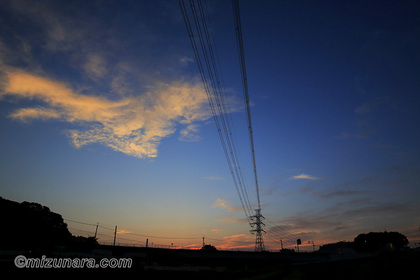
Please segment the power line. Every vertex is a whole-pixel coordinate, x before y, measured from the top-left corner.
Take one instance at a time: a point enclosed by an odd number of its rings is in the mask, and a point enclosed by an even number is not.
[[[234,152],[236,156],[236,160],[239,162],[237,166],[239,171],[239,175],[244,186],[244,190],[248,207],[250,211],[248,212],[252,213],[252,209],[247,190],[244,177],[243,176],[241,167],[242,163],[241,157],[240,150],[237,149],[237,144],[238,140],[237,140],[235,128],[232,116],[233,115],[228,113],[225,118],[228,118],[227,124],[231,134],[230,135],[232,139],[232,144]],[[216,60],[217,69],[219,69],[221,85],[221,91],[222,105],[226,107],[224,110],[226,112],[232,112],[229,102],[225,102],[224,97],[223,90],[225,87],[223,76],[221,70],[220,72],[221,66],[215,41],[213,35],[212,39],[214,47],[214,56]],[[208,14],[207,10],[207,5],[205,5],[205,11],[206,17],[210,30],[213,30],[211,23],[211,18]]]
[[[296,237],[290,234],[279,226],[275,224],[268,219],[265,220],[274,226],[268,228],[266,233],[268,238],[276,242],[282,240],[286,247],[294,245]],[[118,240],[128,241],[135,245],[136,244],[143,244],[143,241],[129,238],[126,238],[126,236],[136,236],[146,238],[162,239],[171,240],[198,240],[202,237],[179,237],[161,236],[142,234],[128,231],[120,234],[119,233]],[[115,228],[107,227],[92,223],[79,221],[74,220],[65,218],[64,220],[73,223],[90,226],[95,227],[98,225],[98,227],[110,231],[108,234],[103,232],[98,232],[97,235],[102,242],[108,242],[112,244],[114,236],[113,231],[114,233]],[[218,238],[206,237],[206,239],[214,241],[222,242],[226,242],[238,244],[251,244],[246,241],[236,240],[222,239]],[[81,233],[84,235],[92,236],[94,230],[91,231],[71,226],[67,227],[73,232]]]
[[[96,226],[96,224],[89,223],[77,221],[71,220],[72,219],[63,218],[63,220],[79,224],[87,225]]]
[[[125,234],[137,236],[149,238],[164,239],[182,240],[186,240],[199,239],[199,237],[178,237],[160,236],[141,234],[137,233],[128,231],[123,233]],[[115,228],[112,228],[106,227],[96,224],[84,222],[77,221],[69,219],[64,219],[64,220],[79,224],[87,225],[96,227],[98,225],[98,227],[104,229],[112,231],[115,231]],[[88,232],[88,231],[72,227],[69,227],[69,228],[81,231]],[[110,236],[112,235],[107,235],[102,233],[98,233],[98,235],[103,235]],[[118,235],[118,230],[117,233]]]
[[[267,217],[266,221],[272,225],[268,230],[275,233],[275,234],[280,235],[287,238],[294,238],[295,236],[291,234],[281,226],[278,225],[273,222],[269,219]]]
[[[189,0],[189,10],[183,0],[179,0],[179,4],[198,68],[208,100],[209,104],[231,175],[241,204],[247,219],[252,228],[251,232],[256,233],[256,251],[264,251],[264,245],[262,236],[264,223],[261,221],[265,218],[261,215],[261,206],[254,143],[247,77],[243,43],[239,5],[238,0],[233,0],[232,3],[240,69],[249,136],[253,167],[258,208],[256,209],[254,216],[240,165],[239,157],[234,139],[232,120],[221,84],[221,80],[222,74],[220,70],[220,64],[215,62],[217,53],[215,45],[213,46],[206,18],[206,9],[202,4],[201,0]],[[270,234],[281,234],[278,228],[270,229]]]
[[[84,230],[77,228],[72,227],[68,227],[68,229],[71,229],[73,231],[83,232],[84,234],[88,234],[90,237],[90,235],[92,232]]]
[[[268,219],[266,219],[267,222],[272,225],[267,229],[266,234],[267,232],[267,237],[270,238],[274,239],[275,241],[279,241],[281,240],[283,244],[289,244],[289,246],[291,246],[295,244],[296,239],[296,235],[291,234],[281,226],[275,224],[275,223]]]
[[[246,68],[244,50],[241,24],[239,4],[238,0],[232,0],[234,19],[235,25],[237,46],[240,65],[242,82],[244,97],[247,120],[248,126],[251,151],[254,170],[254,175],[257,195],[258,209],[261,209],[259,193],[257,170],[256,164],[254,143],[253,134],[251,114],[250,107],[249,95]]]
[[[242,194],[244,198],[246,207],[250,210],[252,209],[247,192],[247,191],[239,163],[235,141],[232,130],[233,124],[231,124],[231,118],[228,117],[230,112],[231,111],[227,109],[228,105],[226,101],[221,87],[220,80],[219,76],[222,76],[220,69],[220,64],[217,64],[215,60],[215,55],[213,49],[217,50],[216,49],[216,45],[213,46],[208,29],[205,14],[203,10],[203,6],[199,0],[197,3],[201,17],[201,20],[203,28],[207,43],[208,51],[210,58],[213,72],[217,87],[213,87],[215,95],[218,111],[222,119],[222,123],[225,135],[228,135],[227,142],[238,180]]]
[[[241,22],[239,4],[238,0],[232,0],[233,16],[234,18],[236,38],[241,73],[242,83],[246,113],[248,126],[250,145],[252,157],[254,175],[257,198],[258,207],[255,211],[255,215],[251,217],[252,221],[251,226],[255,226],[255,229],[251,230],[252,233],[255,233],[256,237],[255,250],[260,252],[265,251],[265,248],[262,233],[265,232],[262,227],[266,225],[262,221],[264,218],[261,213],[261,205],[260,201],[258,180],[255,153],[253,134],[250,106],[248,87],[244,49],[242,34]]]
[[[138,236],[151,238],[164,239],[182,240],[186,240],[199,239],[196,237],[174,237],[160,236],[148,235],[140,234],[129,232],[125,233],[123,234],[125,234]]]
[[[183,0],[179,0],[179,4],[197,64],[213,117],[233,181],[246,217],[249,223],[252,210],[240,167],[233,136],[230,120],[227,116],[229,114],[221,85],[219,75],[221,73],[217,66],[210,35],[205,18],[205,13],[201,1],[189,0],[191,13],[189,13]],[[194,30],[191,23],[189,14],[192,15]],[[201,48],[197,47],[199,42]],[[197,44],[196,37],[199,39]]]

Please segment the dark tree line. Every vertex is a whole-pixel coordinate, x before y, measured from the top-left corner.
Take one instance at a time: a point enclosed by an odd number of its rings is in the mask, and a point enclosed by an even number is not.
[[[51,249],[58,245],[70,247],[85,248],[91,248],[97,244],[95,238],[75,237],[70,233],[61,215],[50,211],[48,207],[32,202],[24,202],[20,203],[1,198],[0,196],[0,249],[20,249],[24,250],[41,249]]]
[[[384,231],[386,232],[374,232],[359,234],[354,240],[354,249],[358,251],[365,252],[373,252],[381,250],[392,250],[399,249],[403,248],[407,246],[409,242],[406,236],[398,232],[390,232]]]

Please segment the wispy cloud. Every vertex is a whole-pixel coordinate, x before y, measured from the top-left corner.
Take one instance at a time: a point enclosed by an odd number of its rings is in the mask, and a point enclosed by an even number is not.
[[[173,82],[169,84],[159,84],[154,87],[149,87],[148,92],[137,96],[133,96],[112,100],[99,96],[78,93],[66,84],[47,78],[20,71],[5,71],[7,81],[2,85],[3,89],[0,95],[11,95],[16,97],[39,101],[45,104],[45,107],[21,108],[12,113],[9,117],[21,121],[56,119],[68,122],[81,127],[80,129],[67,130],[67,133],[75,147],[79,148],[90,143],[100,143],[113,149],[138,158],[156,157],[158,153],[158,147],[162,139],[175,133],[177,126],[185,127],[181,132],[181,139],[187,137],[191,140],[197,131],[197,122],[208,119],[211,115],[207,105],[207,97],[203,89],[198,83],[190,82]]]
[[[179,140],[187,142],[195,142],[200,140],[200,138],[197,134],[199,130],[198,129],[199,126],[196,124],[191,124],[186,127],[186,128],[181,130]]]
[[[319,179],[319,178],[309,175],[303,173],[298,175],[292,176],[292,179],[302,179],[315,180]]]
[[[248,223],[248,220],[245,218],[237,218],[231,217],[227,217],[225,218],[221,218],[216,220],[219,221],[229,223]]]
[[[217,246],[218,248],[223,249],[232,249],[247,248],[251,248],[255,245],[255,241],[253,236],[248,234],[235,234],[237,235],[225,236],[221,242],[221,244]]]
[[[275,223],[278,225],[267,229],[268,233],[283,232],[289,236],[283,240],[292,245],[296,238],[300,238],[304,241],[311,240],[316,240],[318,245],[341,239],[351,240],[359,233],[377,230],[383,230],[382,226],[393,224],[397,225],[397,221],[401,221],[404,219],[409,219],[413,220],[417,219],[419,207],[415,202],[408,204],[400,203],[378,202],[371,198],[365,198],[351,198],[347,200],[336,202],[322,209],[311,209],[295,213],[289,217],[285,218]],[[376,224],[378,220],[383,220],[382,224]]]
[[[95,80],[104,77],[107,73],[108,72],[105,60],[103,57],[97,54],[90,54],[87,56],[87,60],[86,62],[83,66],[83,68],[86,74],[91,78]]]
[[[238,212],[243,211],[243,209],[239,207],[234,206],[229,202],[228,201],[223,199],[217,198],[217,199],[213,205],[211,206],[218,208],[226,209],[230,211],[231,212]]]
[[[42,119],[43,120],[55,118],[60,118],[60,113],[57,111],[53,109],[49,109],[41,107],[37,107],[33,108],[24,108],[14,112],[9,116],[15,119],[19,119],[20,121],[25,122],[29,119],[34,118]]]
[[[217,199],[212,206],[218,208],[228,208],[229,201],[228,203],[228,201],[223,199],[217,198]]]
[[[181,64],[185,66],[189,64],[190,63],[194,62],[194,61],[191,57],[183,56],[183,57],[179,59],[181,60],[179,60]]]

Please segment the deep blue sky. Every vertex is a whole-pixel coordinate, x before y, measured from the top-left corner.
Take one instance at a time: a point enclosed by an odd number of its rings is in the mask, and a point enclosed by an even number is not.
[[[119,226],[121,242],[145,241],[145,237],[128,233],[171,238],[156,238],[154,243],[199,246],[203,234],[219,248],[253,246],[253,240],[240,205],[208,106],[181,13],[177,1],[24,1],[2,1],[0,5],[0,196],[17,201],[35,201],[48,206],[69,220],[103,225],[100,241],[110,241],[114,224]],[[411,244],[419,240],[420,124],[420,7],[415,1],[321,1],[240,1],[242,25],[263,214],[269,219],[266,240],[268,249],[279,248],[279,238],[292,247],[296,238],[321,244],[341,240],[351,240],[361,232],[395,230],[407,234]],[[245,114],[242,106],[242,93],[231,1],[206,1],[212,32],[217,50],[226,93],[229,97],[241,159],[252,204],[256,202]],[[74,234],[93,234],[95,227],[67,221]]]

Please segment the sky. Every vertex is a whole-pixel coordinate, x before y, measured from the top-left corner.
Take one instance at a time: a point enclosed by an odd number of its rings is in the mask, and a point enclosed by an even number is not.
[[[37,202],[62,215],[74,235],[93,235],[98,225],[98,242],[111,242],[117,225],[117,242],[142,245],[149,239],[149,245],[194,248],[210,243],[221,249],[252,249],[255,241],[235,189],[212,116],[180,9],[177,1],[43,1],[7,0],[0,3],[0,197],[13,200]],[[302,239],[302,250],[312,250],[312,240],[316,246],[342,240],[351,240],[359,234],[374,231],[399,231],[407,236],[411,246],[420,241],[420,86],[420,5],[413,1],[240,1],[240,7],[262,212],[266,219],[264,240],[267,249],[278,250],[282,239],[284,247],[293,248],[297,238]],[[232,10],[231,1],[204,1],[223,79],[223,88],[227,97],[244,175],[251,202],[256,209],[256,196]]]

